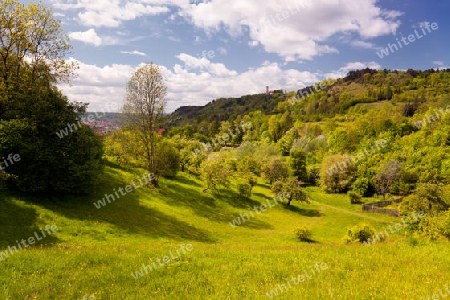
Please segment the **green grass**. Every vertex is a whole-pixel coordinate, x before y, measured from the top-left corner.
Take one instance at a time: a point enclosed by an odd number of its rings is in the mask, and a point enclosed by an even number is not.
[[[202,184],[194,177],[182,173],[172,180],[162,179],[160,189],[141,188],[100,209],[95,208],[93,203],[112,191],[129,183],[143,173],[138,170],[128,171],[109,165],[97,190],[90,197],[36,198],[0,191],[0,252],[48,225],[57,224],[59,231],[28,248],[0,261],[0,299],[80,299],[91,296],[97,299],[267,299],[267,293],[319,263],[326,263],[328,268],[306,280],[279,293],[278,299],[421,299],[426,296],[431,296],[450,283],[450,248],[447,242],[428,243],[420,239],[418,245],[408,242],[404,230],[390,236],[387,240],[369,247],[358,244],[347,245],[342,241],[347,228],[362,221],[380,230],[400,220],[389,216],[362,212],[360,205],[351,205],[347,195],[326,194],[319,188],[306,188],[312,204],[294,202],[291,208],[280,203],[260,214],[253,212],[253,218],[234,228],[229,223],[241,213],[251,213],[247,208],[273,201],[268,186],[261,181],[254,189],[252,199],[242,199],[234,191],[224,190],[211,194],[202,192]],[[192,251],[179,251],[180,255],[136,280],[131,275],[145,264],[149,264],[188,244],[192,244]],[[304,225],[309,226],[313,233],[313,243],[298,242],[294,229]]]

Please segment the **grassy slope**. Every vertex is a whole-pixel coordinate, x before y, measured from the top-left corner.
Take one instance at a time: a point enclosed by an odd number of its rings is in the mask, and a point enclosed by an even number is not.
[[[399,220],[388,216],[362,213],[359,206],[351,206],[346,196],[323,194],[319,188],[309,188],[308,192],[313,202],[309,204],[295,203],[289,211],[282,203],[234,228],[228,223],[242,212],[249,212],[247,207],[271,201],[269,188],[261,183],[255,188],[252,199],[241,199],[232,192],[226,191],[214,196],[203,193],[201,183],[193,177],[183,174],[172,180],[163,180],[161,190],[139,189],[100,209],[96,209],[91,202],[102,198],[104,193],[111,193],[114,188],[122,187],[141,175],[109,166],[94,197],[74,197],[57,204],[54,199],[37,199],[0,192],[0,251],[16,244],[16,240],[31,237],[36,230],[55,223],[60,230],[43,241],[0,262],[0,299],[80,299],[84,296],[94,296],[98,299],[246,299],[268,298],[266,293],[318,263],[326,263],[328,267],[306,281],[280,292],[279,299],[417,299],[437,292],[450,282],[450,254],[448,243],[428,244],[422,241],[415,248],[407,243],[400,232],[382,243],[369,247],[362,245],[345,245],[342,240],[348,226],[364,221],[379,229]],[[152,259],[161,258],[187,244],[192,244],[193,251],[180,252],[179,257],[136,280],[130,275]],[[315,243],[300,243],[295,239],[294,228],[306,223],[313,228]]]

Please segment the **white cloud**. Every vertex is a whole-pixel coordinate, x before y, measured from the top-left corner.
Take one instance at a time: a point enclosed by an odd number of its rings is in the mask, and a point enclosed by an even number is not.
[[[100,46],[102,43],[102,38],[98,36],[95,30],[96,29],[90,29],[84,32],[72,32],[68,34],[71,39],[83,42],[88,44],[92,44],[96,46]]]
[[[199,59],[182,53],[178,56],[182,63],[190,63],[194,66],[190,71],[178,64],[171,69],[160,67],[166,80],[169,92],[167,112],[171,112],[181,106],[190,105],[204,105],[213,99],[224,97],[239,97],[247,94],[264,93],[266,84],[273,89],[296,90],[324,79],[323,74],[307,72],[301,72],[297,70],[283,70],[280,65],[266,61],[259,67],[241,73],[227,69],[225,65],[218,63],[213,63],[204,58]],[[79,67],[79,76],[73,80],[70,86],[64,84],[59,86],[67,97],[73,101],[89,102],[88,111],[98,111],[105,110],[105,106],[114,107],[114,111],[118,111],[123,104],[126,91],[126,83],[138,66],[116,64],[104,66],[89,65],[78,61]]]
[[[227,0],[212,0],[200,4],[183,7],[181,15],[191,20],[194,25],[203,29],[207,32],[213,32],[225,30],[232,36],[248,34],[250,39],[260,43],[267,52],[276,53],[284,58],[295,59],[311,59],[315,56],[327,53],[335,53],[339,51],[326,43],[327,39],[336,34],[351,32],[358,34],[364,39],[376,37],[395,33],[400,24],[398,18],[403,12],[383,10],[376,6],[377,1],[373,0],[316,0],[312,3],[312,0],[266,0],[262,6],[259,0]],[[253,41],[249,44],[253,46]]]
[[[352,62],[340,68],[339,70],[346,71],[358,69],[370,68],[373,69],[380,69],[381,66],[377,63],[373,61],[371,62]]]
[[[350,44],[353,46],[358,48],[371,49],[375,48],[373,44],[372,43],[358,40],[356,41],[352,41]]]
[[[432,63],[435,65],[439,66],[443,66],[444,64],[444,62],[440,61],[433,61]]]
[[[135,50],[130,52],[128,51],[121,51],[122,54],[139,55],[140,56],[146,57],[147,55],[145,53]]]
[[[173,36],[169,36],[168,38],[170,38],[168,39],[174,42],[178,42],[177,43],[181,42],[181,39],[177,38]]]
[[[61,10],[81,10],[78,14],[78,19],[84,26],[101,27],[119,27],[123,21],[130,21],[142,16],[151,16],[170,12],[170,9],[166,6],[162,6],[163,3],[168,1],[130,1],[116,0],[112,1],[108,0],[98,0],[94,1],[86,0],[77,0],[73,2],[68,0],[52,0],[54,7]],[[156,3],[156,5],[149,4],[151,3]]]

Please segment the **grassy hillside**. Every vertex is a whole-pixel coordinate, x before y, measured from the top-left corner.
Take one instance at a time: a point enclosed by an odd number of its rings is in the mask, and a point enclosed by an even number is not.
[[[34,198],[0,191],[0,252],[16,244],[17,237],[27,239],[46,225],[57,225],[58,231],[39,242],[0,261],[0,299],[95,299],[192,299],[265,299],[278,293],[280,299],[418,299],[435,294],[450,282],[450,252],[447,244],[418,242],[405,238],[405,231],[399,231],[384,242],[369,246],[344,244],[343,237],[348,227],[360,222],[365,222],[380,230],[400,220],[392,217],[361,212],[360,206],[350,205],[347,196],[326,194],[318,188],[307,188],[311,204],[296,203],[289,209],[283,204],[274,202],[267,185],[262,181],[254,188],[252,199],[243,199],[229,190],[211,194],[203,193],[201,183],[193,177],[182,173],[172,180],[163,180],[160,189],[140,188],[99,209],[92,204],[142,175],[142,171],[121,169],[109,164],[95,193],[92,197],[46,198]],[[301,225],[310,225],[314,234],[312,243],[298,242],[293,231]],[[274,206],[252,217],[248,207],[268,203]],[[229,223],[241,214],[249,214],[249,220],[234,228]],[[147,265],[147,274],[143,268],[143,264]],[[289,284],[292,276],[297,279]]]

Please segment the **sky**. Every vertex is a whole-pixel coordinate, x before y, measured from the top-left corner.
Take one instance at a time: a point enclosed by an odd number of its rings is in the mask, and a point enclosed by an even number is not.
[[[52,8],[54,17],[60,19],[65,33],[70,37],[73,49],[66,59],[78,62],[77,77],[72,79],[70,85],[60,83],[59,87],[70,100],[90,103],[88,111],[118,112],[124,102],[127,81],[138,67],[151,62],[160,66],[168,88],[166,113],[172,112],[181,106],[206,104],[214,99],[225,97],[234,97],[265,92],[266,88],[294,91],[328,78],[343,77],[351,70],[369,67],[376,69],[416,69],[445,68],[450,66],[450,0],[265,0],[76,0],[42,0],[45,6]]]

